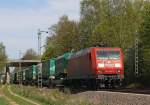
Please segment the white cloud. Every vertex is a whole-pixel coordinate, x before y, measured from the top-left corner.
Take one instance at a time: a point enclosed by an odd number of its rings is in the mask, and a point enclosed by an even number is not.
[[[6,46],[7,52],[9,56],[9,57],[14,58],[12,57],[16,58],[17,56],[16,54],[18,50],[20,50],[24,51],[29,48],[32,48],[37,49],[37,38],[36,36],[38,27],[44,30],[45,30],[51,25],[57,22],[60,16],[64,15],[64,14],[68,15],[70,19],[73,19],[78,20],[79,18],[79,0],[48,0],[48,6],[47,7],[36,10],[32,8],[24,9],[18,9],[4,8],[0,8],[0,41],[3,41]]]

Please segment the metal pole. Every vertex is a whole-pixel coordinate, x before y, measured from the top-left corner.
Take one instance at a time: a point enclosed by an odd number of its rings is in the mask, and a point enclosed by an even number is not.
[[[37,65],[38,67],[38,88],[42,88],[42,63],[41,63]]]
[[[139,75],[139,67],[138,69],[139,59],[138,61],[139,57],[138,54],[139,56],[138,51],[138,37],[136,32],[135,41],[135,76],[138,77]]]
[[[39,28],[38,33],[38,54],[40,57],[42,50],[41,52],[42,47],[42,43],[41,36],[42,33],[48,33],[48,31],[41,31]]]
[[[22,85],[22,77],[21,70],[22,72],[21,62],[19,62],[19,71],[21,72],[18,72],[19,78],[19,85]]]
[[[39,28],[38,33],[38,54],[40,57],[41,53],[41,32]]]

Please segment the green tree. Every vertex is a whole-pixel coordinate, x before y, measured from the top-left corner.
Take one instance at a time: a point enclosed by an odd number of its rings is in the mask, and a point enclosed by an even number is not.
[[[32,49],[28,49],[21,59],[24,60],[35,60],[39,59],[39,57],[36,52]]]
[[[4,65],[5,66],[7,59],[5,48],[6,47],[2,44],[4,43],[0,43],[0,70],[3,70]]]
[[[43,60],[44,59],[52,57],[55,57],[64,53],[65,52],[71,51],[73,49],[77,50],[78,48],[78,42],[77,44],[79,35],[78,32],[78,23],[74,21],[70,21],[67,16],[66,17],[65,15],[61,17],[58,23],[54,25],[50,28],[51,36],[47,38],[46,50],[43,56]]]
[[[134,35],[136,31],[138,31],[140,24],[141,20],[140,16],[142,5],[143,4],[139,1],[136,1],[134,2],[130,0],[83,0],[81,3],[81,17],[80,26],[81,28],[80,35],[89,41],[84,42],[82,43],[87,47],[94,45],[99,44],[102,42],[108,43],[106,44],[110,46],[120,47],[124,49],[132,47],[134,42]],[[87,42],[89,43],[87,44],[85,44]]]
[[[143,22],[141,26],[140,35],[139,33],[140,43],[140,48],[139,46],[140,50],[139,48],[140,61],[139,65],[140,67],[140,71],[142,71],[142,83],[146,84],[144,85],[149,85],[150,87],[150,42],[149,44],[150,36],[150,3],[149,1],[145,1],[145,5],[143,11]]]
[[[102,19],[102,15],[101,0],[82,0],[81,3],[81,16],[79,26],[80,41],[79,39],[80,46],[78,47],[83,48],[92,46],[90,42],[91,42],[91,40],[90,36],[92,35],[93,31],[95,28],[97,24],[102,23],[100,22],[104,19]]]

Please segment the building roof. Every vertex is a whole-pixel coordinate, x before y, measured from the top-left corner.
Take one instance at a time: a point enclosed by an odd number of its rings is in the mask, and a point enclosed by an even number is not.
[[[19,67],[20,64],[21,66],[22,67],[27,67],[32,65],[36,65],[40,63],[42,61],[40,60],[11,60],[7,62],[7,65],[10,67]]]

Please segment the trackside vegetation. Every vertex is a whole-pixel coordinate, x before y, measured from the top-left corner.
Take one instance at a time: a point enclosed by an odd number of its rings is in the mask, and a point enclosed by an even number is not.
[[[1,42],[0,43],[0,72],[2,72],[4,66],[5,66],[7,59],[7,57],[4,44]]]
[[[80,100],[76,98],[71,96],[71,94],[67,93],[69,94],[65,94],[56,89],[41,89],[39,90],[38,88],[29,86],[23,86],[19,87],[18,85],[15,85],[11,86],[11,89],[14,93],[19,94],[19,95],[27,98],[37,102],[41,104],[39,105],[94,105],[87,100]]]
[[[9,105],[9,104],[5,98],[4,97],[0,97],[0,105]]]

